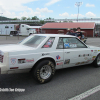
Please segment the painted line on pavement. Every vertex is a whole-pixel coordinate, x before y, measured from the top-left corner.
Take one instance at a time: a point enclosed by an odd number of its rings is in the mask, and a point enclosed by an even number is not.
[[[97,86],[83,93],[69,99],[67,100],[81,100],[99,91],[100,91],[100,85],[98,86]]]

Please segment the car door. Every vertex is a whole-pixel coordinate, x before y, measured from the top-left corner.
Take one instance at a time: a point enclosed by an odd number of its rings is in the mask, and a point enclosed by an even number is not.
[[[63,67],[63,57],[64,59],[63,54],[63,43],[60,43],[59,45],[58,39],[58,37],[54,38],[56,37],[50,37],[45,43],[42,47],[41,51],[42,53],[42,57],[49,57],[54,59],[56,63],[56,65],[55,69],[59,69]],[[60,48],[57,47],[59,46]]]
[[[88,48],[85,44],[75,37],[65,37],[63,38],[64,48],[64,63],[63,68],[74,66],[83,65],[84,64],[88,64],[91,58],[91,50],[89,49]]]

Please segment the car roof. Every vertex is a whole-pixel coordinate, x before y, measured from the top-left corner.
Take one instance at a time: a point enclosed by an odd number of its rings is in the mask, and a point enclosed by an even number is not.
[[[34,34],[36,35],[45,36],[49,37],[47,36],[52,37],[57,37],[55,36],[60,37],[76,37],[71,35],[58,34]]]

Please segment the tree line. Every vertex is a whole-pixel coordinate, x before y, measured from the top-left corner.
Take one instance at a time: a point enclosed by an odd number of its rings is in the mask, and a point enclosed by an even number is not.
[[[21,19],[20,19],[16,17],[16,18],[7,18],[7,17],[0,16],[0,21],[5,21],[5,20],[41,20],[39,21],[40,24],[44,24],[46,23],[49,22],[49,21],[44,21],[45,20],[40,19],[36,16],[30,18],[30,17],[27,18],[27,17],[25,17],[23,16],[23,17],[21,17]],[[46,20],[54,20],[55,19],[50,17],[49,18],[46,18]],[[68,22],[68,21],[64,21],[64,22]],[[55,21],[52,21],[52,22],[55,22]],[[72,21],[69,21],[69,22],[72,22]],[[51,22],[51,21],[50,21]]]
[[[28,18],[23,16],[22,18],[21,16],[21,21],[22,20],[40,20],[37,16],[31,17],[33,18],[28,17]],[[20,20],[20,19],[16,18],[11,19],[14,20]],[[45,19],[55,19],[50,17],[48,18]]]

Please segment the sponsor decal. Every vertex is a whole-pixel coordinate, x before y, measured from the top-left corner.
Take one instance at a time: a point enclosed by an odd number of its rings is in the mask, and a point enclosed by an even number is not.
[[[88,58],[86,57],[83,59],[88,60]]]
[[[64,63],[65,64],[69,64],[70,63],[70,59],[66,59]]]
[[[51,42],[47,42],[47,45],[51,45]]]
[[[79,62],[78,62],[74,65],[79,65],[81,63]]]
[[[79,57],[83,57],[83,55],[79,55]]]
[[[94,56],[91,58],[96,58],[96,56]]]
[[[26,62],[34,62],[34,59],[26,59]]]
[[[86,60],[88,61],[78,62],[74,65],[78,65],[87,63],[91,60]]]
[[[56,64],[58,65],[63,65],[63,62],[59,62],[59,63]]]
[[[94,53],[97,53],[97,50],[94,50]]]
[[[23,58],[25,59],[18,59],[18,63],[20,64],[25,63],[34,62],[34,59],[27,59]]]
[[[14,65],[16,62],[16,58],[11,58],[11,63]]]
[[[96,56],[94,56],[93,55],[92,60],[95,60]]]
[[[85,54],[85,56],[89,56],[89,54]]]
[[[80,62],[80,64],[84,64],[86,62]]]
[[[93,52],[93,50],[90,51]]]
[[[58,54],[56,57],[56,59],[60,59],[61,58]]]
[[[70,47],[74,48],[78,46],[75,44],[70,44]]]
[[[21,59],[18,59],[18,62],[19,64],[26,63],[25,58]]]
[[[51,53],[43,53],[42,56],[49,55]]]
[[[70,47],[69,43],[66,43],[64,44],[65,48]]]
[[[82,54],[84,55],[79,55],[79,57],[91,56],[91,54]]]
[[[48,48],[50,46],[48,45],[44,45],[44,48]]]

